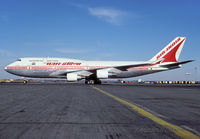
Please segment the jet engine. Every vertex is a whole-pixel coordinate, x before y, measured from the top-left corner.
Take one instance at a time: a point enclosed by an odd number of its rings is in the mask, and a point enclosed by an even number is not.
[[[68,73],[66,77],[67,79],[67,81],[71,81],[71,82],[80,80],[82,78],[75,73]]]
[[[104,79],[108,78],[108,71],[106,70],[99,70],[95,71],[98,72],[96,74],[97,78]]]

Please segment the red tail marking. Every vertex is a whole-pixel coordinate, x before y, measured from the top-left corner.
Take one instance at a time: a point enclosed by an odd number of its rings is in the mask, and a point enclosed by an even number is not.
[[[185,39],[182,40],[182,41],[169,52],[163,57],[165,59],[161,62],[163,63],[164,62],[178,62],[176,59],[176,53],[178,49],[181,45]]]
[[[158,55],[157,58],[158,59],[161,57],[167,52],[175,45],[179,42],[177,41],[180,41],[180,37],[169,46]]]

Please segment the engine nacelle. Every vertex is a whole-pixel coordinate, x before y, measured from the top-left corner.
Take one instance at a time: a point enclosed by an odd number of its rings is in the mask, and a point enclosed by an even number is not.
[[[69,81],[74,82],[72,81],[77,81],[82,78],[75,73],[68,73],[66,77],[67,77],[67,81]]]
[[[95,72],[97,72],[96,76],[97,74],[97,78],[104,79],[108,78],[108,71],[106,70],[98,70]]]

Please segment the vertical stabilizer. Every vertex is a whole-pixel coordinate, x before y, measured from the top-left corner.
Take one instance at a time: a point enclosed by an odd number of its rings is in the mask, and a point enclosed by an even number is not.
[[[177,37],[172,41],[164,48],[151,59],[150,61],[161,61],[157,64],[161,63],[168,62],[178,62],[179,57],[181,52],[186,39],[185,37]]]

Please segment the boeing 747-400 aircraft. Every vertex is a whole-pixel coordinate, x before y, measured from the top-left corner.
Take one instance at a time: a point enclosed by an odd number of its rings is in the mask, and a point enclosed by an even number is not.
[[[5,70],[10,73],[20,76],[26,77],[41,78],[65,78],[69,81],[77,81],[85,78],[85,84],[99,84],[101,83],[100,79],[115,78],[124,78],[133,77],[169,70],[179,68],[182,66],[180,65],[193,61],[191,60],[179,62],[178,60],[186,38],[184,37],[177,37],[152,58],[147,61],[89,61],[73,59],[63,58],[21,58],[16,61],[5,67]]]

